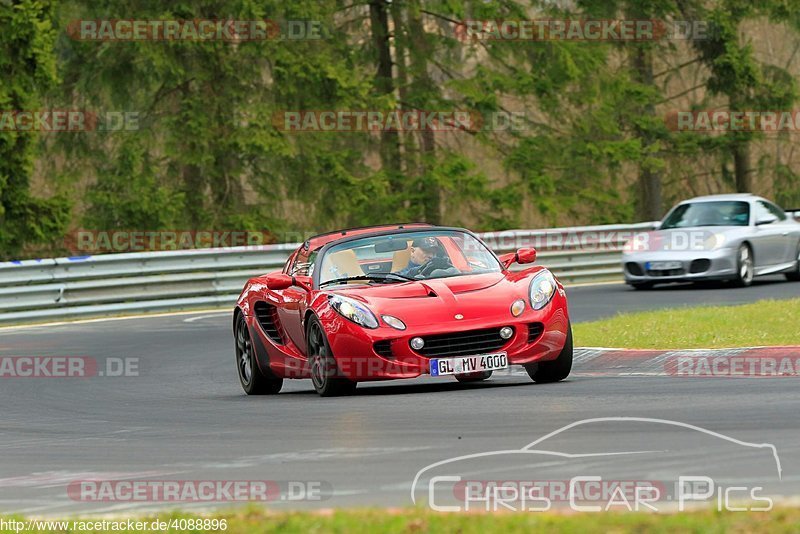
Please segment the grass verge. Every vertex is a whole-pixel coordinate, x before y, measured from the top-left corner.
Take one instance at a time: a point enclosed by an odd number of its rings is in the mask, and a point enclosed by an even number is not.
[[[713,348],[726,348],[754,346],[800,345],[800,299],[759,301],[755,303],[733,306],[692,307],[624,314],[608,319],[573,325],[575,344],[580,347],[604,347],[650,349]]]
[[[560,514],[548,513],[464,514],[442,514],[421,509],[387,510],[344,510],[327,513],[301,512],[271,512],[258,508],[246,508],[213,516],[227,521],[226,534],[265,533],[279,532],[284,533],[413,533],[444,532],[477,533],[500,532],[506,533],[523,532],[635,532],[639,533],[674,532],[729,532],[770,533],[797,532],[800,524],[800,508],[779,508],[767,513],[724,512],[706,511],[675,514],[613,513]],[[157,517],[161,521],[199,517],[175,513]],[[2,518],[0,532],[19,534],[32,530],[18,532],[3,525],[10,518]],[[221,530],[181,530],[169,529],[161,532],[224,532]],[[152,530],[123,530],[114,532],[133,534]],[[65,530],[46,528],[37,532],[65,532]],[[145,523],[154,521],[152,517],[136,519]],[[69,532],[90,532],[87,530],[73,529]]]

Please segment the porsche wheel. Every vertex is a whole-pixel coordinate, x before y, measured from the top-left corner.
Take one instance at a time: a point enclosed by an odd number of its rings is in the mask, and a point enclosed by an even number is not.
[[[262,373],[257,362],[254,348],[250,334],[244,315],[240,314],[236,322],[235,337],[235,352],[238,374],[242,387],[248,395],[256,395],[277,394],[282,388],[283,380],[268,371],[269,375]]]
[[[342,377],[321,324],[316,317],[312,317],[309,321],[307,333],[307,341],[311,378],[315,389],[320,396],[325,397],[348,395],[355,391],[357,383]]]
[[[571,324],[568,324],[567,337],[565,345],[559,355],[555,360],[535,363],[525,365],[525,368],[532,380],[538,383],[547,383],[560,381],[566,378],[569,374],[571,370],[573,359],[573,342]]]
[[[784,274],[788,281],[800,281],[800,243],[798,243],[797,251],[795,256],[796,264],[794,270]]]
[[[460,374],[454,376],[458,381],[462,383],[466,383],[477,382],[485,380],[492,376],[493,372],[491,371],[484,371],[472,373]]]
[[[739,287],[747,287],[751,285],[754,277],[754,263],[751,248],[746,244],[742,244],[737,251],[737,269],[736,276],[734,279],[734,284]]]

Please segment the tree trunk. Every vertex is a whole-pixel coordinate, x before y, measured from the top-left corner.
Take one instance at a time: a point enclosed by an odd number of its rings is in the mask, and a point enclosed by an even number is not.
[[[423,111],[428,111],[432,101],[431,95],[435,95],[437,90],[428,72],[428,58],[432,52],[420,15],[418,0],[409,1],[408,26],[409,33],[411,40],[411,63],[413,79],[412,85],[413,93]],[[421,182],[422,212],[426,221],[432,224],[440,224],[442,218],[441,193],[439,185],[429,177],[425,177],[435,163],[436,152],[435,133],[431,130],[424,129],[419,133],[420,141],[420,174],[423,178]]]
[[[639,187],[638,217],[642,220],[652,221],[661,219],[663,207],[662,190],[662,179],[661,172],[653,169],[645,164],[640,167],[639,179],[638,177]],[[654,85],[654,80],[652,58],[652,49],[643,45],[639,45],[632,49],[634,71],[637,81],[644,85]],[[645,150],[652,144],[657,141],[650,132],[637,127],[637,135],[642,141],[642,146]],[[654,103],[648,102],[642,109],[643,114],[650,117],[655,117],[656,113]]]
[[[734,162],[734,167],[736,187],[736,191],[740,193],[747,193],[752,192],[753,187],[752,180],[752,176],[750,170],[750,161],[749,140],[741,140],[733,145],[732,149]]]
[[[377,71],[374,83],[376,90],[382,95],[389,95],[394,92],[393,65],[391,53],[387,8],[386,0],[370,0],[369,5],[372,37],[377,63]],[[380,151],[382,167],[388,175],[393,192],[400,172],[400,156],[399,135],[397,131],[381,131]]]

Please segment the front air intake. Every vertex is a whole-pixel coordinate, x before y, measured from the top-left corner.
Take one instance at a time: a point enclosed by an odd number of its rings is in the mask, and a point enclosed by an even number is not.
[[[535,323],[530,323],[528,326],[528,336],[527,341],[529,344],[535,342],[541,336],[544,331],[544,327],[543,323],[537,322]]]
[[[639,264],[634,262],[627,262],[625,265],[626,270],[632,275],[637,276],[643,276],[644,272]]]

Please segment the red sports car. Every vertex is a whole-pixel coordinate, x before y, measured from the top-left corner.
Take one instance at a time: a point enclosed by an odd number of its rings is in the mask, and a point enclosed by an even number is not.
[[[497,257],[477,236],[468,230],[415,223],[344,230],[312,237],[291,254],[282,271],[249,279],[233,313],[236,361],[241,385],[247,394],[276,394],[286,378],[311,378],[316,391],[324,397],[352,393],[360,381],[452,375],[461,382],[479,381],[514,364],[522,365],[535,382],[555,382],[567,377],[572,367],[573,345],[566,296],[562,285],[545,267],[535,266],[512,272],[511,263],[530,264],[536,259],[535,249],[523,249]]]

